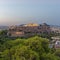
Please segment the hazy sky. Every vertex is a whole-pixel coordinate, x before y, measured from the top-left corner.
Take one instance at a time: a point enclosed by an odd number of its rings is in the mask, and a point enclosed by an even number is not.
[[[45,22],[49,24],[56,25],[54,24],[59,25],[60,25],[60,0],[0,0],[0,25],[14,25],[26,23],[44,23]]]

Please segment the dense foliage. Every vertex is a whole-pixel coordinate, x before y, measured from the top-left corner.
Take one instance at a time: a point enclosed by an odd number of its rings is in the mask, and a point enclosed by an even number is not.
[[[27,39],[19,39],[13,40],[9,40],[2,44],[0,44],[0,48],[1,46],[0,51],[0,60],[60,60],[60,57],[59,59],[60,56],[58,52],[57,54],[57,50],[55,53],[51,53],[51,49],[49,49],[49,45],[47,44],[49,44],[49,40],[45,38],[40,38],[42,37],[34,36],[36,37],[32,37]],[[59,50],[59,52],[60,52],[60,51]]]
[[[37,36],[25,39],[23,38],[24,39],[19,38],[14,40],[13,39],[9,40],[11,39],[6,36],[6,31],[1,31],[0,34],[0,60],[60,60],[60,50],[50,49],[49,46],[49,40],[45,38],[39,37]]]

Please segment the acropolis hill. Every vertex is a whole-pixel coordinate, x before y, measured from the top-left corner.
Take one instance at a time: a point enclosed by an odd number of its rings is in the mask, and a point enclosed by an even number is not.
[[[8,32],[8,36],[13,37],[22,37],[29,36],[38,35],[42,33],[46,33],[49,34],[51,30],[50,31],[50,26],[45,23],[41,24],[31,23],[27,24],[26,24],[18,26],[13,26],[9,27]]]

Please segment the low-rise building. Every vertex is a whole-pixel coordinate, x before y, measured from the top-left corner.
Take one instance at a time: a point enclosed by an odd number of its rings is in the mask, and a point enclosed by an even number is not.
[[[51,27],[51,31],[55,33],[60,33],[60,27]]]
[[[60,41],[56,41],[55,44],[55,49],[60,49]]]

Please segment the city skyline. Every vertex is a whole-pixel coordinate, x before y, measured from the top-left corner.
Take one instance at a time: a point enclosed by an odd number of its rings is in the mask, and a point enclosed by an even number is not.
[[[60,22],[59,24],[60,20],[60,0],[0,0],[0,25],[16,25],[19,24],[17,25],[22,24],[26,23],[24,24],[29,23],[46,23],[50,24],[55,25],[55,24],[60,26]]]

